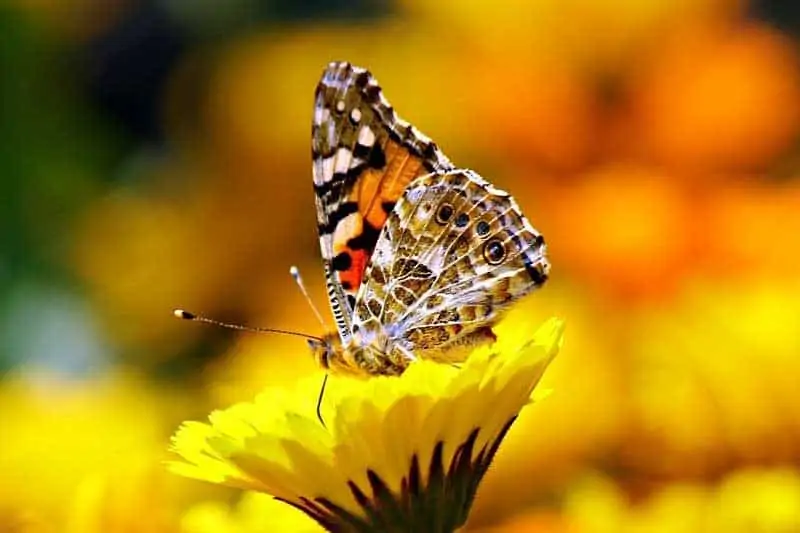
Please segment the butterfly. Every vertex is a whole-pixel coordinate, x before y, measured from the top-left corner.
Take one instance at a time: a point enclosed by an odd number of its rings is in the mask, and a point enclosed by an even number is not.
[[[359,376],[400,375],[416,358],[448,363],[461,362],[474,347],[496,340],[491,328],[512,304],[546,282],[550,269],[543,237],[527,220],[512,197],[471,170],[456,167],[431,139],[397,115],[370,72],[346,62],[333,62],[326,68],[316,89],[312,130],[313,181],[319,237],[328,295],[337,330],[308,342],[318,363],[328,371]]]

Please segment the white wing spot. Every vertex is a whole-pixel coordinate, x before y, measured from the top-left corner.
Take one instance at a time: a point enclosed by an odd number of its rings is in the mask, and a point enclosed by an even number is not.
[[[334,170],[334,157],[322,158],[320,167],[321,171],[321,175],[315,176],[317,183],[320,184],[328,182],[332,179]]]
[[[369,147],[373,146],[375,141],[375,135],[371,128],[365,125],[359,131],[358,139],[358,143],[364,146]]]
[[[336,104],[336,109],[338,112],[342,112],[345,110],[346,106],[345,101],[343,100],[339,100]]]
[[[412,203],[417,203],[421,198],[424,192],[424,188],[416,186],[417,187],[409,188],[405,191],[406,200]]]
[[[346,173],[350,165],[351,158],[351,153],[349,149],[341,147],[337,151],[335,157],[335,164],[334,171],[338,173]]]
[[[337,145],[336,125],[335,121],[328,121],[328,145],[333,147],[336,143]]]
[[[314,124],[319,126],[326,122],[330,119],[330,110],[320,103],[319,102],[315,108],[314,117]]]
[[[427,259],[428,261],[427,266],[434,274],[439,275],[442,271],[445,265],[445,249],[441,248],[435,248],[432,252]]]
[[[357,123],[361,120],[362,114],[360,109],[356,108],[355,108],[351,111],[350,116],[351,120],[355,123]]]

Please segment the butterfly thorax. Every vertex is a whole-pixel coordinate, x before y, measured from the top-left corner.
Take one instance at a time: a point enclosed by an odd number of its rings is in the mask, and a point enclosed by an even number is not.
[[[416,357],[401,343],[392,339],[388,332],[383,331],[371,332],[367,331],[363,333],[356,333],[344,344],[337,332],[332,332],[325,335],[318,341],[310,341],[309,345],[315,360],[322,369],[338,374],[366,377],[373,375],[400,375]]]

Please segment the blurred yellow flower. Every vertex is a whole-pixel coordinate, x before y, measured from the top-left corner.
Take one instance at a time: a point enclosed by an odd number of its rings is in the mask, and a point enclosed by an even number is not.
[[[800,405],[797,399],[798,353],[800,349],[797,320],[800,315],[800,283],[753,283],[748,284],[706,285],[700,283],[670,307],[650,309],[629,316],[632,334],[629,340],[632,365],[629,392],[632,420],[619,457],[627,469],[647,476],[686,477],[706,477],[722,475],[733,465],[796,463],[800,458]]]
[[[69,503],[68,513],[59,531],[66,533],[101,533],[108,532],[173,533],[177,529],[179,513],[179,499],[170,486],[173,477],[167,478],[168,474],[160,466],[156,456],[137,458],[128,458],[115,468],[89,474],[77,483]],[[148,509],[146,517],[142,516],[142,509]]]
[[[222,502],[216,501],[203,502],[192,507],[183,517],[180,529],[182,533],[262,533],[268,531],[290,531],[294,533],[319,533],[325,530],[299,510],[285,504],[268,495],[256,492],[246,492],[235,506],[231,507]]]
[[[719,533],[790,532],[800,530],[800,474],[796,469],[780,468],[763,470],[750,469],[733,472],[715,487],[686,483],[668,484],[641,502],[629,503],[623,491],[608,480],[594,477],[581,484],[568,496],[563,514],[566,530],[577,533],[634,533],[646,531],[660,533],[685,532]]]
[[[164,391],[143,385],[142,379],[130,374],[109,375],[83,381],[66,379],[37,369],[29,369],[26,374],[7,376],[0,384],[0,407],[2,411],[2,437],[0,447],[0,531],[8,515],[21,516],[24,523],[37,522],[62,526],[80,484],[88,477],[100,473],[121,471],[121,462],[129,465],[136,461],[147,462],[163,452],[164,431],[167,427],[167,414],[177,405]],[[168,504],[162,500],[160,506],[164,510]]]
[[[332,378],[323,411],[329,430],[318,422],[313,408],[319,382],[302,380],[293,391],[268,390],[250,403],[241,403],[210,415],[210,424],[186,422],[173,437],[173,449],[185,460],[171,465],[176,474],[266,493],[300,508],[326,528],[340,530],[403,527],[416,531],[451,531],[464,523],[478,486],[502,440],[521,409],[530,402],[533,390],[562,343],[563,322],[551,318],[530,338],[520,331],[502,338],[493,346],[477,349],[461,368],[419,360],[400,377],[378,377],[368,380]]]

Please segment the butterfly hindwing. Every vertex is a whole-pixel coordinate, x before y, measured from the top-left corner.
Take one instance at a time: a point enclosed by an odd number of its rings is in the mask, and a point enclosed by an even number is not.
[[[332,310],[342,341],[346,343],[352,335],[352,314],[355,307],[355,299],[382,228],[408,185],[418,176],[449,171],[454,167],[433,142],[397,116],[375,80],[368,71],[343,62],[330,63],[316,89],[312,136],[313,173],[320,244]]]
[[[404,346],[411,353],[429,353],[425,356],[436,359],[453,356],[451,348],[460,344],[475,344],[475,336],[491,337],[490,328],[509,305],[545,282],[549,268],[543,239],[522,214],[511,196],[495,188],[471,170],[458,170],[422,177],[411,183],[389,217],[377,245],[357,299],[354,324],[361,332],[386,331],[391,342]]]

